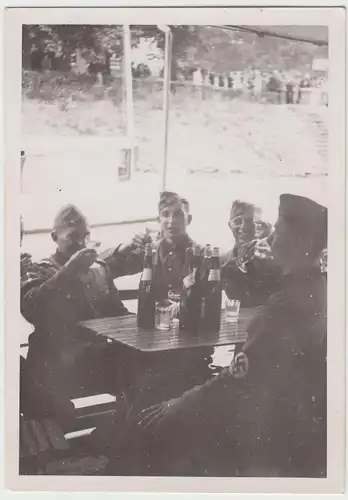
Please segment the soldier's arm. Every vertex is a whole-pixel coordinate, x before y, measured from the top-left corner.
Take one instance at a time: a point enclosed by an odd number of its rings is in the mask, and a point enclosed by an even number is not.
[[[213,425],[218,418],[219,425],[227,425],[231,428],[231,421],[237,420],[244,412],[243,408],[249,408],[253,406],[255,380],[259,379],[260,373],[264,377],[273,370],[273,366],[276,359],[272,354],[275,347],[274,338],[279,332],[278,328],[279,318],[273,317],[272,310],[266,308],[252,322],[248,329],[250,336],[248,341],[244,348],[246,352],[246,364],[241,367],[241,371],[233,369],[233,365],[201,386],[197,386],[186,392],[178,399],[169,404],[168,409],[169,420],[173,420],[185,426],[185,421],[192,422],[198,425]],[[163,422],[166,422],[166,403],[163,403]]]
[[[232,265],[235,261],[235,259],[233,255],[233,250],[229,250],[229,251],[222,253],[220,257],[220,261],[221,271],[230,265]]]
[[[21,285],[21,311],[24,317],[31,323],[36,323],[42,316],[49,301],[54,300],[56,293],[64,289],[68,292],[71,287],[71,279],[63,266],[59,271],[46,264],[36,264],[27,278],[22,280]]]
[[[119,245],[115,248],[109,249],[99,254],[99,259],[103,260],[107,265],[113,279],[124,276],[137,274],[141,272],[142,270],[144,258],[144,252],[139,248],[133,249],[130,247],[124,247]]]

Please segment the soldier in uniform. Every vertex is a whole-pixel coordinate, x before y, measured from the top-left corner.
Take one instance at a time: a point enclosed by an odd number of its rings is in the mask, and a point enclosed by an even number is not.
[[[189,209],[189,204],[187,200],[181,197],[177,193],[171,192],[164,192],[160,194],[160,199],[158,205],[158,220],[160,227],[157,239],[152,242],[154,250],[154,281],[156,285],[156,297],[159,303],[167,300],[170,295],[180,293],[183,278],[187,275],[187,264],[185,260],[187,248],[191,247],[194,243],[187,233],[187,228],[191,222],[192,218]],[[114,266],[122,267],[122,272],[128,274],[135,274],[142,271],[144,254],[143,249],[137,240],[137,248],[131,252],[122,252],[122,262],[119,257],[115,259],[115,253],[119,255],[119,248],[115,250],[111,249],[103,253],[103,258],[108,264],[111,269],[117,272]],[[146,242],[151,242],[151,238],[146,230]],[[175,306],[172,313],[176,312]]]
[[[271,225],[263,220],[261,209],[245,201],[237,200],[233,202],[230,214],[229,227],[233,235],[235,243],[233,248],[221,257],[221,276],[224,288],[228,297],[232,299],[237,299],[241,301],[242,307],[252,307],[265,304],[270,296],[278,286],[279,276],[279,270],[272,260],[268,258],[258,258],[255,254],[254,250],[258,241],[267,237],[272,230]],[[241,266],[241,261],[245,260],[245,265]]]
[[[187,248],[192,247],[194,243],[187,233],[187,228],[190,224],[192,219],[189,209],[189,204],[187,200],[181,197],[177,193],[171,192],[163,192],[160,196],[158,207],[159,214],[158,219],[160,226],[160,237],[156,243],[155,268],[156,293],[158,300],[167,299],[170,292],[176,293],[180,293],[182,286],[182,281],[187,273],[186,252]]]
[[[206,347],[183,352],[173,350],[169,352],[151,356],[147,366],[142,356],[138,359],[137,353],[134,354],[132,364],[128,355],[127,366],[132,382],[131,393],[137,395],[132,402],[133,412],[163,400],[170,395],[177,396],[194,385],[205,383],[213,374],[211,365],[212,361],[213,348]],[[186,250],[195,244],[187,233],[187,229],[192,219],[189,209],[189,202],[176,193],[172,192],[163,192],[160,196],[158,207],[160,230],[160,238],[155,242],[154,277],[157,302],[172,303],[172,316],[177,315],[180,305],[171,299],[171,292],[178,295],[182,288],[182,282],[188,271],[188,264],[186,260]],[[118,439],[118,423],[110,432],[113,436],[113,440],[107,435],[106,427],[98,430],[95,436],[95,442],[106,441],[107,446],[113,446],[113,441]]]
[[[62,208],[55,218],[52,237],[57,246],[56,253],[31,267],[30,273],[23,272],[21,282],[21,313],[36,328],[29,338],[29,348],[26,364],[26,383],[24,387],[27,409],[30,413],[53,416],[64,426],[70,427],[75,417],[74,407],[70,400],[89,384],[93,386],[104,383],[106,379],[111,385],[110,390],[115,389],[114,372],[107,374],[100,374],[102,368],[109,365],[104,358],[104,346],[87,345],[76,339],[76,325],[80,321],[102,317],[127,315],[129,312],[122,303],[113,281],[118,276],[122,275],[122,266],[127,260],[127,246],[114,251],[107,263],[99,259],[95,249],[87,247],[90,231],[88,223],[84,215],[73,204]]]
[[[281,290],[273,294],[248,327],[248,340],[229,368],[203,385],[194,388],[178,396],[129,416],[129,428],[132,438],[119,443],[119,454],[124,453],[127,466],[134,474],[233,476],[326,477],[326,283],[320,272],[319,260],[327,239],[327,209],[308,198],[287,194],[280,196],[279,215],[270,242],[275,260],[282,270]],[[132,457],[142,457],[142,462],[132,468]]]
[[[187,200],[174,192],[163,192],[160,196],[158,207],[159,213],[160,237],[155,244],[155,256],[154,277],[157,302],[172,303],[172,316],[178,315],[179,303],[172,299],[171,293],[179,295],[182,288],[182,282],[188,271],[188,264],[186,260],[186,250],[195,244],[187,233],[187,228],[191,222],[192,218]],[[151,388],[136,400],[136,405],[143,408],[148,401],[160,401],[170,385],[176,392],[180,386],[184,388],[190,387],[190,383],[202,383],[211,377],[212,372],[210,366],[213,349],[203,348],[187,354],[172,352],[165,356],[161,355],[156,366],[152,365],[147,376],[141,375],[141,387]]]

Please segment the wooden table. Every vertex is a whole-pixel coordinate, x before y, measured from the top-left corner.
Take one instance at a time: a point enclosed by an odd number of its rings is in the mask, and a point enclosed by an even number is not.
[[[108,342],[113,352],[112,358],[121,393],[129,406],[136,404],[142,407],[164,400],[179,396],[184,392],[196,385],[201,385],[214,375],[208,360],[216,346],[236,345],[236,349],[244,343],[247,337],[247,327],[257,311],[253,309],[241,309],[238,322],[232,323],[226,322],[223,311],[221,318],[221,327],[219,332],[202,332],[195,334],[185,331],[161,331],[156,329],[148,331],[137,327],[137,319],[135,315],[121,317],[90,320],[79,323],[80,327],[80,335],[83,339],[87,340]]]
[[[218,346],[229,345],[244,342],[247,337],[247,326],[255,314],[256,308],[245,308],[240,311],[238,322],[232,323],[225,320],[224,312],[221,313],[221,327],[219,332],[200,332],[196,334],[181,330],[177,331],[170,330],[166,331],[156,330],[144,330],[137,327],[137,319],[135,315],[120,317],[96,319],[78,323],[82,329],[96,338],[103,338],[113,343],[117,343],[144,352],[152,352],[169,351],[175,349],[183,349],[208,346]]]

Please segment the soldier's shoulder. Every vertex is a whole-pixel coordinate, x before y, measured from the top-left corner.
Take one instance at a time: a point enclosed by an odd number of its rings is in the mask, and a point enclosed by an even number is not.
[[[222,267],[226,267],[233,264],[234,266],[236,261],[235,257],[234,250],[233,248],[221,252],[220,258],[221,266]]]
[[[98,255],[98,258],[103,261],[106,262],[115,256],[115,252],[119,247],[118,245],[117,247],[113,247],[101,250]]]
[[[50,258],[46,258],[38,261],[33,261],[31,260],[21,281],[22,289],[23,287],[26,289],[31,287],[29,286],[35,286],[36,283],[42,282],[50,278],[56,273],[58,269],[57,265]]]

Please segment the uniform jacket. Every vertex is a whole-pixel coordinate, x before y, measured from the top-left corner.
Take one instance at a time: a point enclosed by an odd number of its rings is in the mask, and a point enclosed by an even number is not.
[[[35,330],[28,341],[30,345],[34,338],[40,337],[40,343],[45,342],[51,344],[58,343],[71,335],[76,323],[80,321],[102,317],[124,315],[129,313],[120,300],[118,292],[113,282],[114,275],[107,264],[102,261],[98,261],[90,268],[88,275],[79,277],[73,276],[59,275],[62,264],[62,257],[58,252],[50,257],[30,266],[30,272],[23,273],[21,281],[21,311],[26,320],[33,324]],[[115,264],[113,272],[117,268]]]
[[[305,477],[323,477],[326,473],[326,283],[318,268],[294,273],[283,278],[281,291],[273,294],[268,303],[253,320],[248,329],[249,338],[244,347],[232,363],[231,367],[202,386],[198,386],[182,395],[175,413],[163,421],[155,439],[164,439],[166,455],[172,450],[176,457],[197,458],[202,462],[202,471],[213,467],[212,474],[227,476],[242,475]]]
[[[234,248],[221,256],[221,276],[223,288],[230,299],[240,299],[242,307],[254,307],[260,305],[266,304],[272,293],[279,289],[280,273],[271,260],[267,259],[260,259],[256,257],[246,264],[246,273],[244,273],[238,268],[237,259],[237,249]]]
[[[162,238],[155,242],[154,269],[154,276],[153,278],[155,285],[157,300],[167,298],[169,290],[180,292],[182,281],[188,271],[185,259],[185,250],[195,244],[187,234],[180,243],[176,245],[171,245]],[[127,275],[140,273],[143,269],[144,255],[144,251],[138,250],[122,252],[121,257],[116,259],[114,257],[114,250],[109,250],[103,255],[103,259],[107,264],[114,275],[122,276]]]

